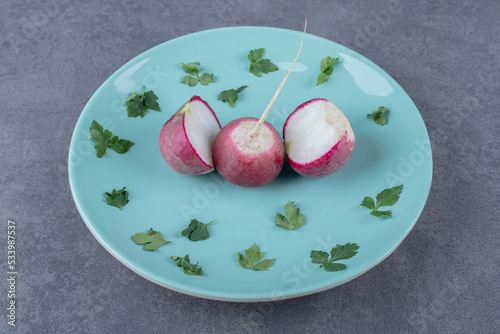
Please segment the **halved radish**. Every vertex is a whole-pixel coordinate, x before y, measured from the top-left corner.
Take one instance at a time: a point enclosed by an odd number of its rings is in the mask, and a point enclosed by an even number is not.
[[[221,128],[221,126],[215,114],[208,104],[198,96],[193,96],[165,123],[160,133],[159,142],[160,150],[164,159],[171,168],[179,173],[187,175],[198,175],[205,174],[214,170],[212,155],[213,146],[215,139]]]
[[[332,174],[344,166],[352,155],[355,143],[354,134],[349,122],[343,113],[332,103],[325,99],[318,98],[306,102],[297,107],[293,113],[288,116],[283,128],[283,136],[286,150],[291,167],[301,175],[309,177],[321,177]]]

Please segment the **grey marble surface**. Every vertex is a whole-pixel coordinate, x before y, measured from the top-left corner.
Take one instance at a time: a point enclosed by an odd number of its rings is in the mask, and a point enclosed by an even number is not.
[[[209,1],[95,1],[75,2],[67,0],[27,1],[3,0],[0,13],[0,92],[0,250],[0,333],[402,333],[498,333],[500,326],[500,197],[499,113],[500,97],[500,3],[496,1],[359,1]],[[406,90],[421,112],[428,129],[433,149],[434,167],[433,183],[427,204],[416,226],[397,250],[381,264],[355,280],[331,290],[300,298],[270,303],[243,304],[212,301],[191,297],[165,289],[140,277],[115,260],[90,233],[75,208],[68,183],[67,156],[73,128],[86,102],[105,79],[134,56],[164,41],[193,32],[218,27],[249,25],[270,26],[300,30],[305,15],[309,19],[308,32],[332,40],[356,50],[382,67]],[[7,223],[8,219],[15,221],[17,234],[16,327],[8,326]]]

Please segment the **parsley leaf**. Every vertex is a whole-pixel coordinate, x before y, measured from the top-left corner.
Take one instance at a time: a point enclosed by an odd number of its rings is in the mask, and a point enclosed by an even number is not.
[[[385,114],[388,110],[386,107],[382,106],[380,106],[377,110],[372,112],[372,113],[367,115],[367,118],[370,118],[374,120],[375,122],[376,123],[382,126],[387,124],[387,120],[385,116]]]
[[[265,51],[264,47],[259,49],[251,50],[246,58],[250,61],[249,71],[257,77],[261,77],[261,72],[267,74],[267,73],[277,71],[278,67],[274,64],[267,58],[262,58]]]
[[[208,226],[212,224],[214,221],[209,222],[211,223],[206,224],[202,223],[196,219],[192,219],[188,227],[181,232],[181,236],[183,237],[188,236],[188,238],[192,241],[198,241],[207,239],[209,237]]]
[[[158,100],[158,96],[151,90],[149,91],[144,93],[144,103],[146,107],[152,110],[157,111],[161,111],[161,109],[157,101]]]
[[[333,73],[334,67],[333,69],[333,64],[337,63],[339,60],[339,58],[332,58],[328,56],[323,59],[322,60],[320,64],[320,73],[317,78],[317,86],[326,82],[330,79],[330,75]]]
[[[138,94],[134,92],[129,94],[129,96],[126,101],[125,105],[127,106],[127,113],[128,117],[137,117],[139,116],[144,117],[147,111],[147,109],[144,103],[144,98],[143,96]]]
[[[212,74],[204,73],[199,79],[200,84],[203,85],[208,85],[208,83],[213,83],[214,81],[214,75]]]
[[[251,269],[261,271],[269,270],[267,269],[274,263],[275,259],[263,259],[263,260],[255,264]]]
[[[194,87],[198,83],[198,79],[188,75],[187,75],[183,78],[182,82],[190,86],[190,87]]]
[[[197,275],[202,276],[204,275],[203,271],[201,267],[198,267],[198,262],[194,265],[190,263],[189,255],[185,255],[184,257],[171,256],[170,259],[171,259],[175,262],[177,266],[182,268],[185,274],[190,275]]]
[[[199,62],[193,62],[188,64],[181,63],[182,69],[189,75],[184,76],[182,82],[192,87],[196,86],[199,81],[201,85],[207,85],[214,82],[214,74],[205,73],[200,76],[201,69],[198,69]]]
[[[332,248],[329,255],[327,252],[313,250],[310,255],[312,262],[316,264],[320,263],[320,268],[322,268],[326,271],[330,272],[339,271],[346,269],[348,267],[342,263],[333,263],[336,261],[349,259],[356,255],[359,247],[356,243],[348,243],[344,245],[337,244],[336,247]]]
[[[261,58],[263,57],[265,50],[264,48],[260,48],[260,49],[251,50],[248,55],[247,57],[250,62],[255,62]]]
[[[132,236],[131,238],[136,244],[140,245],[144,244],[144,249],[150,251],[154,251],[158,249],[161,245],[171,243],[170,241],[165,241],[162,236],[161,233],[150,228],[150,229],[147,233],[139,232]]]
[[[373,210],[375,210],[375,203],[373,199],[373,198],[366,196],[363,200],[361,206],[363,206]]]
[[[238,252],[238,262],[243,268],[257,270],[261,271],[266,270],[274,263],[275,259],[263,259],[263,253],[255,243],[254,243],[251,248],[245,250],[245,255],[243,255]]]
[[[117,153],[122,154],[128,151],[134,144],[134,143],[128,140],[121,139],[117,136],[113,136],[113,134],[108,130],[104,130],[103,128],[97,121],[93,120],[90,129],[91,137],[96,143],[95,147],[97,157],[100,158],[104,156],[108,147],[116,151]]]
[[[246,86],[242,86],[235,90],[236,89],[225,90],[220,93],[218,97],[218,101],[228,102],[231,107],[234,107],[237,99],[238,99],[238,94],[244,90],[247,86],[245,85]]]
[[[91,138],[97,143],[95,145],[97,157],[100,158],[105,154],[107,147],[108,149],[108,144],[113,135],[109,130],[103,130],[103,127],[97,122],[94,119],[92,123],[90,128]]]
[[[392,211],[390,210],[383,211],[377,210],[373,210],[370,214],[376,217],[392,217]]]
[[[119,139],[119,137],[117,136],[113,136],[115,137],[112,137],[108,144],[109,147],[119,154],[122,154],[126,152],[130,149],[130,147],[134,145],[134,143],[128,140]]]
[[[151,90],[145,93],[145,86],[143,86],[142,95],[134,92],[129,94],[129,96],[126,101],[127,111],[128,117],[136,117],[140,116],[142,118],[144,117],[149,109],[157,111],[161,111],[160,107],[157,101],[158,99],[157,95]]]
[[[289,229],[289,230],[299,228],[305,224],[305,220],[304,216],[300,213],[300,209],[297,208],[294,202],[289,201],[285,206],[285,213],[286,217],[279,213],[276,214],[275,219],[275,225],[283,227]]]
[[[376,196],[377,204],[377,208],[380,206],[391,206],[397,202],[399,198],[402,191],[403,185],[401,185],[394,187],[386,189],[385,189]]]
[[[395,204],[398,200],[402,191],[403,185],[400,185],[395,187],[385,189],[376,196],[376,205],[373,198],[366,196],[360,205],[367,208],[372,210],[371,215],[378,217],[392,217],[392,213],[390,210],[384,211],[380,211],[377,209],[381,206],[391,206]]]
[[[107,204],[111,206],[114,206],[122,210],[123,206],[124,206],[129,202],[128,198],[129,194],[129,192],[125,190],[126,188],[127,187],[123,187],[122,189],[117,191],[116,189],[113,189],[111,193],[107,192],[104,193]]]
[[[311,255],[312,263],[322,263],[328,260],[329,256],[329,254],[325,252],[321,251],[311,251]]]

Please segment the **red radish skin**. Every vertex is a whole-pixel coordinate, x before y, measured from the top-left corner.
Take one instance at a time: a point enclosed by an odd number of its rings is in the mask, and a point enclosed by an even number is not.
[[[281,138],[279,134],[269,122],[263,122],[260,132],[266,142],[261,145],[252,141],[245,141],[249,136],[243,137],[237,133],[244,128],[252,129],[259,120],[257,118],[245,117],[233,121],[224,126],[217,136],[215,142],[213,152],[214,165],[223,178],[234,184],[246,187],[259,187],[269,183],[275,179],[279,174],[284,164],[285,152],[284,146]],[[250,148],[245,145],[255,145]]]
[[[283,129],[283,136],[288,155],[288,159],[291,167],[298,173],[303,176],[316,178],[326,176],[334,173],[343,167],[351,157],[355,146],[355,138],[349,123],[341,111],[332,103],[325,99],[318,98],[305,102],[298,107],[290,114],[285,123]],[[290,152],[294,149],[287,140],[287,133],[290,131],[292,119],[297,116],[299,112],[307,112],[308,107],[312,108],[321,104],[325,104],[325,108],[333,108],[337,114],[333,117],[328,117],[332,115],[325,112],[325,119],[319,120],[325,123],[336,122],[346,122],[344,124],[346,129],[341,137],[336,141],[331,143],[331,148],[316,158],[311,161],[295,161]],[[304,133],[304,140],[310,140],[307,133]]]
[[[199,175],[208,173],[214,170],[214,166],[209,161],[205,161],[198,153],[188,138],[185,125],[186,119],[186,107],[195,101],[202,102],[212,114],[217,123],[219,130],[221,126],[215,114],[208,104],[198,96],[193,96],[190,100],[185,103],[163,126],[160,133],[159,142],[160,151],[164,159],[173,170],[184,175]]]

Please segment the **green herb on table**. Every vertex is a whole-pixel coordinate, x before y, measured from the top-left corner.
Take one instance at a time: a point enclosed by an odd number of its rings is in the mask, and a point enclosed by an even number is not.
[[[157,101],[158,99],[157,95],[151,90],[147,92],[145,90],[145,86],[143,86],[142,95],[134,92],[129,94],[129,96],[126,101],[128,117],[136,117],[140,116],[142,118],[144,117],[149,109],[157,111],[161,111],[160,107]]]
[[[266,270],[274,263],[275,259],[263,259],[263,253],[255,243],[254,243],[251,248],[244,250],[245,255],[243,255],[238,252],[238,262],[243,268],[257,270],[261,271]]]
[[[182,68],[188,75],[184,76],[182,82],[192,87],[196,86],[199,81],[201,85],[207,85],[214,82],[214,74],[205,73],[200,76],[202,70],[197,67],[201,64],[198,62],[193,62],[187,64],[181,63]]]
[[[377,110],[372,112],[372,113],[367,115],[367,118],[370,118],[374,120],[375,122],[376,123],[382,126],[387,124],[386,113],[388,110],[386,107],[382,106],[380,106]]]
[[[332,58],[328,56],[323,59],[322,60],[320,64],[320,69],[321,71],[317,78],[317,86],[321,84],[323,84],[329,80],[331,75],[332,74],[334,69],[333,64],[337,63],[339,60],[339,58]]]
[[[267,73],[277,71],[278,67],[274,64],[267,58],[262,58],[265,51],[264,47],[259,49],[251,50],[246,58],[250,61],[249,72],[253,74],[258,77],[261,77],[261,72],[267,74]]]
[[[144,249],[149,251],[153,251],[158,250],[158,248],[164,244],[172,243],[169,241],[164,240],[160,232],[154,230],[151,228],[147,233],[139,232],[132,236],[131,238],[136,244],[140,245],[144,245]]]
[[[239,96],[239,92],[240,93],[248,86],[244,85],[246,86],[242,86],[235,90],[236,89],[225,90],[220,93],[218,97],[218,101],[228,102],[231,107],[235,107],[235,104]]]
[[[403,185],[401,185],[394,187],[385,189],[376,196],[376,205],[373,198],[366,196],[360,205],[372,210],[371,215],[378,217],[392,217],[392,211],[388,210],[384,211],[380,211],[377,209],[381,206],[391,206],[395,204],[398,200],[402,191]]]
[[[125,187],[124,187],[120,190],[113,189],[111,193],[107,192],[104,193],[106,202],[108,205],[116,207],[122,210],[123,207],[129,202],[128,198],[129,194],[129,192],[125,190],[127,188]]]
[[[276,213],[275,220],[275,224],[290,230],[298,228],[305,224],[305,220],[304,216],[300,213],[300,209],[296,207],[295,202],[289,201],[285,206],[285,213],[286,217],[279,213]]]
[[[348,267],[342,263],[333,263],[336,261],[349,259],[356,255],[359,247],[356,243],[348,243],[344,245],[337,244],[336,247],[332,248],[329,255],[327,252],[312,250],[310,256],[313,262],[311,263],[320,264],[320,268],[322,268],[328,272],[332,272],[344,270]]]
[[[198,267],[198,262],[194,265],[190,263],[189,255],[185,255],[184,257],[171,256],[170,259],[171,259],[175,262],[177,266],[182,268],[185,274],[190,275],[197,275],[202,276],[204,275],[203,271],[201,267]]]
[[[93,120],[90,129],[91,137],[96,143],[95,148],[97,157],[100,158],[104,156],[108,147],[120,154],[126,153],[134,144],[134,143],[128,140],[121,139],[117,136],[113,136],[113,134],[108,130],[104,130],[103,128],[97,121]]]
[[[192,241],[196,241],[205,240],[209,237],[208,226],[212,224],[214,221],[209,222],[211,223],[206,224],[202,223],[196,219],[192,219],[188,227],[181,232],[181,236],[184,237],[188,236],[187,237]]]

